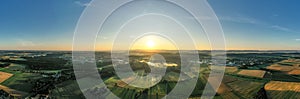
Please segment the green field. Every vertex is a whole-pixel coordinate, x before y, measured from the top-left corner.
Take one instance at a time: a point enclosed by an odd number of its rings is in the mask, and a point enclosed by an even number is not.
[[[54,88],[51,92],[52,95],[53,93],[53,96],[56,96],[51,98],[67,99],[71,99],[70,98],[74,99],[78,99],[83,98],[83,96],[80,89],[79,88],[77,82],[74,80],[70,80],[66,81],[55,86],[55,90]]]
[[[1,83],[3,85],[13,89],[26,92],[30,92],[32,90],[33,84],[30,82],[33,81],[36,79],[40,78],[41,76],[37,74],[29,73],[13,72],[14,75],[5,81]]]

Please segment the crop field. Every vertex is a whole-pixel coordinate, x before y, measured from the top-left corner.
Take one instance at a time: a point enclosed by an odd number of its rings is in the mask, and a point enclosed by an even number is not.
[[[175,82],[179,80],[179,74],[175,72],[171,72],[167,73],[164,77],[164,79],[171,82]]]
[[[299,99],[300,97],[300,83],[296,82],[286,82],[276,81],[272,81],[268,83],[267,83],[264,88],[265,88],[265,89],[270,96],[270,98],[275,99],[292,99],[290,98]]]
[[[225,75],[224,76],[222,82],[224,83],[228,83],[238,80],[237,78]]]
[[[235,94],[237,94],[242,97],[247,99],[252,98],[254,97],[252,96],[256,96],[255,95],[259,90],[259,89],[263,88],[263,84],[264,86],[263,82],[259,82],[244,80],[239,79],[230,83],[226,83],[226,85],[227,85],[232,89]]]
[[[221,82],[219,89],[218,87],[217,94],[221,95],[217,98],[226,99],[236,99],[240,98],[238,95],[237,96],[233,89],[229,86],[228,85],[228,84],[236,81],[239,80],[233,77],[224,75],[226,76],[223,77],[222,84]],[[216,82],[218,79],[218,77],[210,77],[210,78],[212,82]],[[206,78],[207,80],[207,77]]]
[[[293,70],[289,72],[288,73],[288,74],[293,75],[300,75],[300,69],[297,69]]]
[[[299,74],[297,70],[295,71],[292,70],[299,69],[300,69],[299,67],[300,61],[299,59],[287,59],[289,60],[284,60],[280,62],[274,64],[267,67],[267,69],[278,71],[280,71],[290,73],[291,71],[291,74]]]
[[[236,67],[230,67],[226,66],[225,69],[225,73],[234,73],[238,72],[238,68]]]
[[[273,64],[273,65],[267,67],[267,69],[273,70],[277,71],[288,72],[294,69],[294,67],[293,66],[289,66],[277,64]]]
[[[122,81],[115,77],[108,78],[110,79],[105,80],[105,82],[108,88],[115,94],[120,97],[124,97],[124,99],[130,99],[134,98],[135,95],[140,95],[140,92],[146,90],[141,88],[136,88],[126,84],[122,84],[125,82],[119,83],[123,85],[120,85],[117,83]],[[156,85],[150,88],[148,88],[148,92],[147,95],[148,99],[156,99],[156,97],[161,98],[165,96],[168,93],[173,90],[177,83],[175,82],[170,82],[164,83],[166,82],[161,82]],[[206,82],[202,76],[199,79],[197,85],[196,85],[192,95],[196,97],[201,95],[206,83]],[[190,83],[183,81],[181,83],[187,86],[191,85]],[[181,90],[185,90],[185,86],[184,88],[181,88]],[[141,97],[142,96],[138,97],[141,98]]]
[[[28,73],[24,73],[16,72],[13,76],[1,83],[3,85],[13,89],[20,90],[18,91],[30,92],[33,86],[30,82],[30,81],[34,81],[32,80],[42,77],[37,74]]]
[[[226,99],[235,99],[240,98],[233,92],[232,88],[231,88],[226,84],[232,82],[237,80],[238,79],[228,76],[224,76],[221,84],[217,91],[217,92],[220,96],[221,98]]]
[[[8,93],[9,93],[14,96],[19,97],[23,97],[24,98],[28,93],[20,91],[19,91],[12,89],[9,88],[5,86],[0,85],[0,89]]]
[[[279,72],[273,72],[272,75],[272,80],[279,81],[295,82],[300,82],[300,79],[296,77],[285,73]]]
[[[238,99],[242,98],[245,99],[249,99],[253,98],[260,89],[263,88],[264,82],[253,81],[251,80],[246,80],[246,78],[240,78],[227,75],[226,74],[223,78],[222,82],[220,86],[217,91],[217,94],[220,95],[214,98],[217,99]],[[212,78],[209,78],[213,81],[217,81],[217,77],[216,79]]]
[[[64,82],[56,86],[57,87],[50,92],[54,95],[52,96],[58,96],[56,97],[51,97],[54,98],[62,98],[67,97],[65,98],[79,99],[82,94],[81,91],[78,86],[76,82],[77,81],[70,80],[65,82]]]
[[[219,95],[224,99],[239,99],[241,97],[238,97],[238,96],[233,93],[235,92],[229,92]]]
[[[14,75],[9,73],[4,72],[0,72],[0,83],[4,82],[6,80],[12,76]]]
[[[125,99],[131,99],[135,98],[135,95],[140,95],[140,92],[145,89],[130,87],[132,86],[127,85],[123,87],[117,86],[111,87],[111,84],[110,87],[108,87],[114,94]],[[165,96],[167,92],[167,91],[171,91],[172,89],[176,84],[176,83],[160,83],[150,88],[149,89],[148,94],[147,92],[147,97],[150,99],[156,99],[156,94],[158,95],[157,97],[161,98]],[[106,83],[109,82],[117,82],[121,80],[109,79],[108,79]]]
[[[221,83],[220,86],[217,91],[218,94],[226,94],[227,92],[231,92],[233,90],[226,85],[227,84]]]
[[[10,70],[24,70],[25,68],[25,66],[24,65],[11,63],[7,68]]]
[[[253,77],[264,78],[266,71],[260,70],[241,70],[238,74],[240,75],[249,76]]]
[[[300,59],[286,59],[288,60],[283,60],[282,63],[295,63],[300,64]]]

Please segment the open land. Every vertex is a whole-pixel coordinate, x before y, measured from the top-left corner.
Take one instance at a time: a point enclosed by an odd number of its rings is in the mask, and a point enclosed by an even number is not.
[[[199,51],[199,60],[187,59],[190,63],[200,66],[199,75],[193,74],[195,68],[186,69],[188,72],[182,72],[182,60],[178,51],[154,51],[150,52],[144,51],[132,51],[128,56],[130,61],[120,58],[111,59],[111,52],[96,52],[94,60],[84,57],[80,60],[82,64],[88,64],[95,60],[98,71],[104,83],[97,83],[96,76],[89,76],[89,72],[79,72],[84,74],[76,79],[72,65],[72,53],[67,51],[0,51],[1,56],[0,61],[2,65],[0,68],[0,97],[31,98],[50,98],[77,99],[85,98],[83,93],[93,95],[99,98],[108,98],[115,95],[124,99],[154,99],[163,98],[166,94],[170,93],[179,82],[186,86],[190,86],[192,83],[187,83],[190,79],[199,76],[194,89],[190,95],[190,99],[198,99],[202,96],[206,85],[210,86],[210,81],[216,81],[221,80],[217,77],[215,78],[212,76],[208,82],[208,76],[215,67],[209,51]],[[272,51],[268,52],[260,51],[229,51],[227,56],[224,76],[218,89],[213,91],[217,93],[213,98],[220,99],[236,99],[269,98],[280,99],[284,97],[299,97],[300,69],[300,53],[282,53],[279,51]],[[133,82],[133,76],[126,79],[120,79],[116,74],[114,67],[124,66],[124,64],[129,64],[134,73],[139,76],[145,76],[151,72],[151,68],[160,68],[160,66],[166,66],[166,72],[159,82],[155,85],[148,88],[138,88],[125,82],[144,84],[137,82]],[[152,54],[160,54],[166,59],[166,64],[155,63],[151,63],[150,60]],[[89,81],[85,84],[94,86],[79,86],[77,81]],[[118,65],[114,65],[112,60],[117,61]],[[136,80],[143,80],[141,77]],[[125,70],[120,72],[126,72]],[[153,65],[153,67],[148,67]]]

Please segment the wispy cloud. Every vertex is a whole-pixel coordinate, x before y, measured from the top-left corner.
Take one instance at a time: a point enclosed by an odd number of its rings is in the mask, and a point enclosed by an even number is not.
[[[254,24],[265,24],[263,22],[251,17],[243,16],[222,16],[218,18],[220,19],[219,20],[227,21],[239,23],[243,23]]]
[[[100,38],[106,40],[109,38],[105,36],[101,36]]]
[[[258,19],[246,16],[238,15],[240,16],[221,16],[220,15],[219,20],[233,22],[238,23],[242,23],[251,24],[258,25],[262,27],[270,28],[275,30],[280,31],[292,33],[298,33],[298,32],[294,30],[287,27],[282,26],[278,25],[276,25],[260,20],[258,20]]]
[[[277,25],[273,25],[270,27],[276,30],[284,31],[285,32],[295,33],[297,32],[293,30],[288,28]]]
[[[225,21],[239,23],[254,24],[264,24],[264,22],[263,22],[251,17],[244,16],[238,15],[240,16],[217,16],[220,21]],[[215,19],[207,16],[202,16],[200,17],[196,17],[196,18],[196,19],[207,20],[211,20]],[[189,18],[190,18],[194,19],[195,17],[188,17]]]
[[[235,14],[237,15],[229,16],[217,16],[220,21],[224,21],[229,22],[241,24],[249,24],[256,25],[260,27],[267,28],[277,31],[280,31],[288,33],[300,33],[300,32],[294,30],[290,28],[279,25],[275,25],[271,23],[267,22],[263,20],[259,20],[259,19],[253,17],[247,16],[240,14]],[[196,17],[196,19],[209,20],[213,20],[214,18],[203,16],[201,17]],[[278,14],[274,14],[273,16],[279,16]],[[193,18],[194,20],[194,17],[187,17],[189,18]]]
[[[74,3],[80,6],[85,7],[90,6],[90,3],[89,2],[85,3],[80,1],[75,1]]]
[[[300,39],[293,39],[296,41],[300,41]]]
[[[203,16],[199,17],[185,17],[191,19],[195,19],[208,20],[213,20],[214,18],[206,16]]]
[[[25,47],[31,47],[39,45],[34,43],[34,42],[28,40],[18,39],[17,38],[17,42],[18,42],[20,46]]]

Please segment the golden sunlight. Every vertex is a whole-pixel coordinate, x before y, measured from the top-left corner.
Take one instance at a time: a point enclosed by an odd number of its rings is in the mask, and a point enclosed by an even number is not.
[[[156,35],[148,35],[143,37],[142,37],[136,40],[133,45],[132,45],[130,49],[133,50],[173,50],[177,48],[167,39]]]
[[[155,44],[152,40],[148,40],[146,45],[147,45],[148,48],[152,48],[156,45]]]

